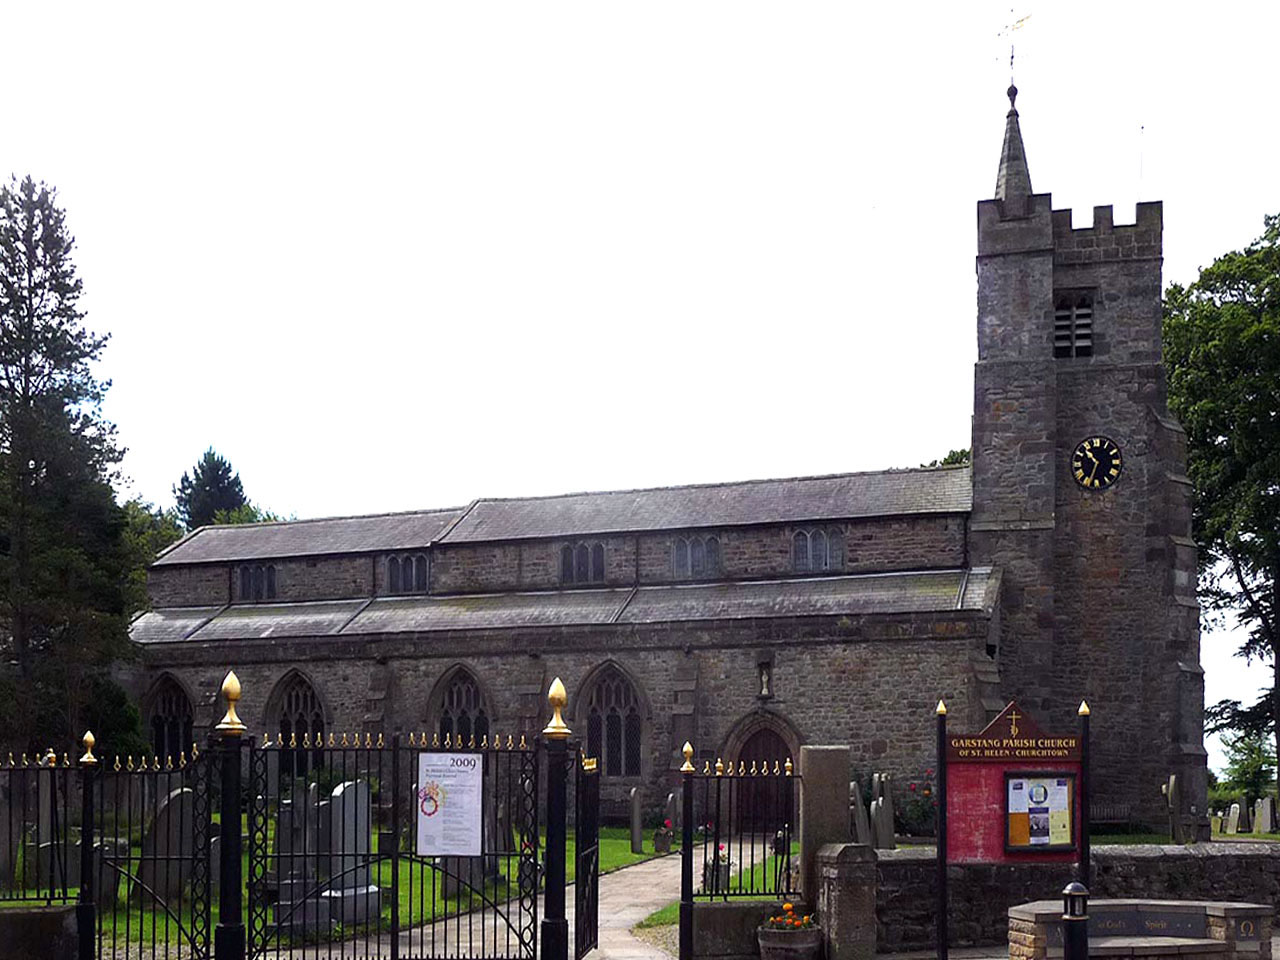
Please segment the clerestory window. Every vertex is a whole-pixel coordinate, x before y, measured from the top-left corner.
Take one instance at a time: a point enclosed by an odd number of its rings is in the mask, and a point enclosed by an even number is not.
[[[400,556],[392,556],[387,559],[387,592],[392,594],[427,593],[428,577],[428,561],[424,553]]]
[[[600,583],[605,581],[605,553],[603,543],[598,541],[593,543],[581,542],[563,545],[561,549],[561,582],[565,584]]]
[[[254,565],[244,565],[239,568],[239,599],[244,602],[257,602],[274,599],[277,595],[275,566],[271,564],[258,564]]]
[[[688,579],[715,578],[721,575],[721,557],[719,539],[713,536],[706,537],[677,537],[672,546],[672,566],[675,579]]]
[[[1092,356],[1093,336],[1093,297],[1087,293],[1065,293],[1058,296],[1055,306],[1054,333],[1054,358],[1084,357]]]
[[[796,530],[793,536],[793,568],[795,572],[804,573],[836,571],[843,569],[844,557],[844,542],[843,531],[838,528],[825,529],[824,528]]]

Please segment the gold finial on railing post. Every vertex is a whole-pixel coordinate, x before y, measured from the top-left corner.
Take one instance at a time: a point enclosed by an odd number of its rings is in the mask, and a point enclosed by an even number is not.
[[[82,738],[82,743],[85,749],[85,753],[79,760],[80,766],[95,766],[98,762],[97,758],[93,756],[93,748],[96,742],[95,738],[91,731],[87,730]]]
[[[222,720],[216,725],[215,729],[224,736],[231,736],[238,737],[246,731],[246,726],[237,715],[236,706],[241,697],[241,685],[234,671],[228,671],[221,687],[221,692],[227,703],[227,710]]]
[[[680,769],[680,773],[694,773],[695,769],[692,763],[692,758],[694,754],[694,749],[690,742],[686,741],[683,746],[682,750],[684,761]]]
[[[560,678],[556,677],[551,684],[548,694],[548,700],[553,709],[553,715],[550,722],[543,730],[543,735],[551,739],[568,739],[572,732],[563,719],[562,712],[567,703],[567,692]]]

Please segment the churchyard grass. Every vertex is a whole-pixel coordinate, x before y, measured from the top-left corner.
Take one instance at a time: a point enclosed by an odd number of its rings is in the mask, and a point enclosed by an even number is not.
[[[770,855],[767,859],[754,865],[751,871],[739,871],[731,882],[731,889],[742,887],[764,887],[772,880],[779,857]],[[679,923],[679,901],[677,900],[652,913],[635,925],[639,929],[667,926]],[[764,893],[731,897],[735,901],[775,901],[780,899],[777,895]],[[799,844],[794,840],[791,845],[791,858],[793,864],[798,863]],[[699,851],[695,850],[695,872],[699,859]]]

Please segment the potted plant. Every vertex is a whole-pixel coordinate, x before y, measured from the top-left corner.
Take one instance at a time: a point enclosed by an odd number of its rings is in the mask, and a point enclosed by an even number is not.
[[[672,820],[668,818],[663,820],[663,825],[655,831],[653,840],[655,853],[668,853],[671,851],[674,834]]]
[[[822,943],[822,932],[811,914],[800,915],[795,912],[794,905],[788,902],[783,904],[782,913],[770,916],[757,930],[761,960],[816,960]]]
[[[722,842],[711,859],[704,861],[703,892],[726,892],[730,886],[732,860],[729,856],[725,846]]]

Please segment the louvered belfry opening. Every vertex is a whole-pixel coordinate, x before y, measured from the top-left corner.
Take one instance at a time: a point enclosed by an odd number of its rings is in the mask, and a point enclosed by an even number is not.
[[[1086,292],[1060,295],[1056,302],[1054,328],[1054,358],[1088,357],[1092,355],[1093,343],[1093,297]]]

